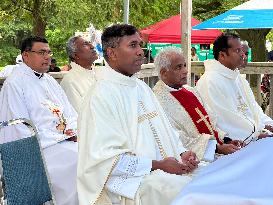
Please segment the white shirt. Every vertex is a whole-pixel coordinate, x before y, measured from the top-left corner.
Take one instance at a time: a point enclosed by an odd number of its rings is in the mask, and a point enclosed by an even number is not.
[[[70,64],[72,68],[64,77],[60,84],[64,90],[68,98],[68,99],[76,111],[79,113],[81,104],[84,97],[86,93],[91,86],[95,81],[94,69],[90,70],[84,68],[74,62],[70,62],[72,63]]]

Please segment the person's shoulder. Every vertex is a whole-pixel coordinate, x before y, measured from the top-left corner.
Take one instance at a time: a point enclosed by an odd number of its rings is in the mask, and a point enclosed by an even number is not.
[[[9,69],[13,69],[16,65],[5,65],[7,66],[3,67],[3,70]]]
[[[50,82],[50,84],[52,84],[56,87],[60,87],[61,88],[60,84],[58,82],[54,77],[47,73],[44,73],[44,78],[48,81],[46,82]]]
[[[23,79],[25,78],[25,74],[19,69],[21,68],[17,69],[18,68],[14,66],[13,68],[17,68],[12,70],[14,71],[12,72],[11,73],[6,79],[5,82],[14,83],[20,83],[24,84],[23,81],[24,83]]]
[[[72,80],[73,82],[74,76],[74,75],[71,69],[70,71],[69,71],[65,74],[64,75],[60,83],[62,85],[66,84],[70,84],[71,82]]]
[[[140,86],[144,89],[149,89],[147,90],[152,91],[151,88],[147,85],[148,84],[143,81],[143,80],[136,78],[136,82],[138,86]]]
[[[11,89],[12,90],[14,89],[19,90],[23,90],[29,85],[26,82],[24,73],[20,72],[17,72],[15,69],[6,79],[3,84],[3,85],[1,89],[1,93],[3,91],[7,91]]]
[[[194,86],[195,91],[196,91],[202,96],[204,91],[207,92],[207,91],[211,92],[215,92],[221,90],[224,86],[225,88],[225,83],[226,81],[219,75],[212,72],[208,74],[210,75],[203,74],[197,82],[195,88]]]
[[[243,83],[248,86],[251,86],[249,85],[249,81],[247,81],[247,80],[244,76],[240,75],[238,76],[242,83]]]
[[[189,91],[192,92],[197,92],[196,88],[190,86],[186,84],[187,85],[183,85],[183,89],[184,88]]]
[[[97,81],[89,88],[84,98],[84,101],[92,104],[101,104],[99,103],[107,104],[111,104],[120,96],[122,91],[119,89],[117,89],[115,85],[112,85],[111,87],[111,83],[109,83],[102,81]]]

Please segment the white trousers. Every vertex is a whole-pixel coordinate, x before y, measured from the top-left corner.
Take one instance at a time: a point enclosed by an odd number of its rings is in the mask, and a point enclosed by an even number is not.
[[[78,143],[69,141],[64,141],[57,144],[44,149],[43,151],[52,186],[53,192],[57,205],[79,205],[78,201],[76,187],[77,168],[78,148]]]

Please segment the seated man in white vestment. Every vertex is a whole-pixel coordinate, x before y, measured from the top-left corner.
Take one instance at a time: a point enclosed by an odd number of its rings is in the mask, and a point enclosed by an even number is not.
[[[273,127],[272,129],[273,121],[271,118],[264,114],[261,108],[255,100],[253,93],[246,79],[241,76],[238,69],[243,63],[245,57],[239,37],[234,34],[223,34],[217,38],[214,43],[213,52],[215,60],[208,60],[204,62],[205,72],[198,81],[196,87],[201,96],[216,116],[216,126],[228,134],[231,139],[240,139],[242,140],[256,138],[261,138],[272,135]]]
[[[240,142],[229,138],[225,137],[225,133],[216,127],[213,121],[213,113],[211,113],[194,88],[187,86],[187,76],[188,72],[184,57],[181,49],[174,47],[168,47],[161,50],[157,55],[154,62],[156,70],[158,71],[159,80],[153,89],[156,96],[168,117],[173,127],[176,128],[180,135],[180,138],[186,148],[195,152],[200,160],[213,161],[215,157],[215,153],[224,154],[229,154],[239,150],[238,146],[242,146]]]
[[[85,98],[79,117],[79,145],[78,178],[77,186],[80,205],[105,204],[108,200],[108,204],[140,204],[144,205],[155,204],[168,204],[180,190],[192,178],[186,174],[197,168],[198,162],[194,153],[186,150],[182,145],[177,133],[173,129],[151,89],[142,81],[133,75],[140,70],[144,55],[141,46],[142,41],[136,28],[130,25],[122,24],[106,28],[102,35],[102,43],[104,55],[108,65],[96,72],[96,82],[91,88]]]
[[[70,61],[71,70],[66,74],[60,84],[64,90],[70,102],[76,111],[79,113],[81,104],[84,97],[86,93],[95,80],[94,75],[94,67],[92,70],[92,65],[94,61],[98,58],[98,56],[92,44],[79,36],[74,36],[69,39],[66,46],[66,50]]]
[[[76,140],[77,130],[77,114],[69,102],[64,92],[56,80],[46,73],[49,68],[52,53],[46,39],[34,36],[27,38],[22,42],[21,51],[23,62],[5,81],[0,94],[0,102],[1,106],[0,115],[0,121],[4,121],[19,118],[26,118],[32,121],[37,128],[47,167],[52,185],[54,195],[56,199],[57,205],[74,205],[78,204],[76,188],[77,154],[77,144]],[[0,139],[1,143],[23,138],[30,135],[28,128],[22,125],[16,125],[0,130]]]
[[[173,129],[155,96],[149,87],[142,81],[137,79],[134,74],[139,71],[143,60],[143,52],[141,48],[141,39],[135,27],[124,24],[122,25],[114,25],[105,29],[102,35],[102,43],[104,55],[108,65],[96,72],[96,82],[90,89],[84,100],[78,121],[79,137],[79,153],[77,185],[80,205],[100,204],[145,205],[157,204],[162,205],[168,205],[181,189],[189,183],[195,175],[200,176],[208,170],[213,173],[213,177],[209,177],[209,186],[216,184],[226,185],[229,189],[224,191],[229,191],[228,197],[234,197],[236,203],[239,196],[245,203],[249,199],[245,197],[244,182],[251,182],[263,185],[258,192],[262,192],[273,204],[273,189],[268,188],[272,185],[273,172],[273,162],[264,163],[273,153],[273,149],[268,149],[249,158],[249,152],[253,152],[260,144],[264,145],[273,146],[273,138],[267,138],[251,144],[232,154],[224,156],[206,167],[199,166],[196,170],[198,162],[194,153],[186,150],[181,143],[177,132]],[[253,177],[256,173],[262,174],[272,181],[264,180],[259,177]],[[258,195],[253,204],[257,205],[262,198]],[[223,204],[230,205],[225,197]],[[211,205],[209,201],[201,205]],[[239,187],[241,191],[231,188]],[[254,185],[251,190],[257,190]],[[239,166],[243,161],[243,167]],[[238,185],[238,181],[243,183]],[[206,187],[202,187],[205,192]],[[224,168],[220,166],[224,164]]]

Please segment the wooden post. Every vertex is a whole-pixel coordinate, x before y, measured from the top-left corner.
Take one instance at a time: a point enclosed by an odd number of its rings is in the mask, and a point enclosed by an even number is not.
[[[192,6],[192,0],[182,0],[180,5],[181,7],[181,16],[180,14],[181,20],[181,44],[185,59],[188,69],[188,85],[192,86],[191,85],[191,42],[191,26]]]
[[[272,119],[273,117],[273,92],[272,94],[273,90],[273,74],[271,74],[269,75],[270,83],[270,92],[269,107],[269,115]]]

